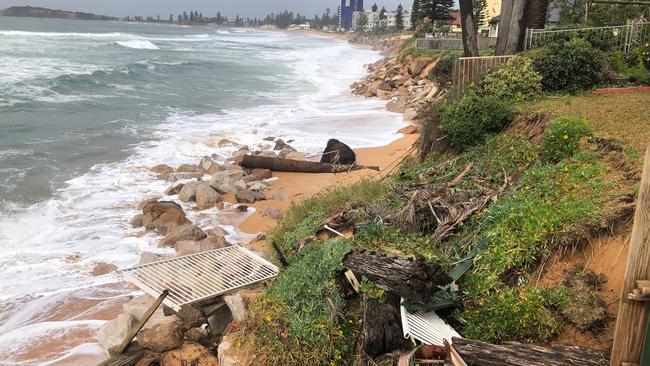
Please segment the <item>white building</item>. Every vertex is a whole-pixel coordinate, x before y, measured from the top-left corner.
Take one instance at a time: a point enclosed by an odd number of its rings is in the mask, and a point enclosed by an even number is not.
[[[365,16],[366,20],[365,31],[373,31],[379,29],[381,24],[380,19],[380,13],[368,10],[364,12],[353,12],[352,30],[358,30],[358,25],[361,18]],[[397,26],[397,13],[395,10],[390,12],[386,12],[386,18],[382,21],[384,24],[386,29],[395,29]],[[409,11],[403,11],[402,18],[404,30],[407,30],[411,28],[411,17]]]

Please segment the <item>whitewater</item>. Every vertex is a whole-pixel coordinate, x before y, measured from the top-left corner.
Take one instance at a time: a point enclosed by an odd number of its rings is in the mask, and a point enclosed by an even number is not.
[[[399,137],[393,132],[403,126],[400,115],[389,113],[379,101],[350,96],[349,85],[365,73],[363,66],[381,58],[377,52],[355,48],[343,41],[309,35],[241,29],[8,18],[0,18],[0,365],[86,365],[107,356],[94,337],[100,326],[120,312],[121,305],[139,292],[122,281],[115,272],[94,277],[91,273],[98,263],[108,263],[121,268],[137,264],[143,253],[171,254],[173,249],[156,247],[157,238],[129,226],[139,201],[162,193],[169,184],[156,179],[148,170],[161,162],[173,166],[196,161],[209,154],[225,160],[234,148],[217,146],[216,142],[223,137],[254,148],[269,143],[262,139],[271,136],[293,141],[292,145],[302,151],[317,153],[332,136],[340,139],[355,147],[381,146]],[[244,242],[251,239],[237,230],[231,215],[216,208],[188,217],[206,230],[217,221],[229,234],[229,241]]]

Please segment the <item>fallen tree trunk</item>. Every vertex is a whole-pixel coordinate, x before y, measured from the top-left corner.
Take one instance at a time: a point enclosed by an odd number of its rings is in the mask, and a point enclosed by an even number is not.
[[[391,294],[386,294],[385,301],[381,304],[377,299],[369,298],[364,295],[363,304],[363,325],[361,341],[364,356],[375,358],[398,349],[405,349],[408,345],[408,341],[404,338],[402,329],[399,304],[400,300],[399,296]],[[366,358],[365,365],[371,365]]]
[[[379,171],[379,167],[373,166],[363,166],[354,164],[350,165],[338,165],[309,161],[303,161],[273,157],[245,155],[237,158],[237,163],[244,168],[254,169],[258,168],[269,169],[273,171],[288,172],[319,173],[337,173],[363,169],[370,169]]]
[[[358,278],[365,276],[378,287],[405,298],[414,303],[425,304],[429,302],[435,292],[439,290],[439,286],[445,286],[453,281],[440,265],[427,262],[421,257],[415,259],[390,256],[364,250],[353,250],[344,257],[344,265],[355,273]]]
[[[603,352],[577,347],[558,346],[548,347],[542,347],[534,345],[511,342],[500,345],[496,345],[483,342],[457,338],[453,338],[453,346],[467,364],[475,366],[558,366],[562,365],[583,366],[600,366],[608,363],[608,358]]]

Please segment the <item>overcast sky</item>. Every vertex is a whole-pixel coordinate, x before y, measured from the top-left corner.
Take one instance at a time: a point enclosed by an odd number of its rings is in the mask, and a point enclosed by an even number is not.
[[[276,13],[287,9],[310,16],[314,14],[322,14],[325,9],[329,8],[334,12],[337,8],[340,1],[334,0],[189,0],[56,0],[0,0],[0,9],[16,5],[29,5],[68,10],[83,11],[112,16],[140,15],[144,16],[161,14],[161,17],[166,17],[171,13],[194,10],[201,12],[206,16],[215,16],[217,11],[221,11],[224,15],[233,16],[237,14],[241,16],[260,17],[272,12]],[[376,2],[380,8],[384,6],[390,10],[394,10],[400,2],[406,8],[411,6],[412,0],[380,0]],[[373,0],[365,0],[364,4],[367,9],[376,1]]]

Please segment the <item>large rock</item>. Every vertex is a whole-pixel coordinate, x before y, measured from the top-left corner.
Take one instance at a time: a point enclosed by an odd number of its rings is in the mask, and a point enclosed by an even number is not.
[[[409,71],[412,76],[419,76],[422,72],[429,64],[431,61],[431,59],[425,57],[421,57],[412,61],[409,66]]]
[[[243,364],[238,360],[237,355],[236,355],[232,346],[232,342],[229,335],[225,335],[222,340],[217,349],[218,359],[220,366],[238,366]]]
[[[159,201],[157,202],[148,202],[143,208],[142,225],[148,230],[154,230],[163,235],[165,235],[177,227],[189,224],[191,223],[186,217],[182,207],[177,203],[169,201]]]
[[[223,167],[218,164],[212,157],[208,156],[204,156],[201,160],[199,164],[199,167],[209,174],[213,174],[215,173],[223,170]]]
[[[157,174],[158,179],[163,179],[165,180],[169,178],[169,177],[173,172],[173,168],[165,164],[160,164],[151,168],[150,171],[156,174]]]
[[[143,219],[144,215],[143,214],[139,214],[135,216],[134,216],[131,221],[131,224],[133,228],[138,228],[143,226]]]
[[[94,276],[100,276],[111,273],[117,270],[119,268],[113,264],[111,264],[103,262],[99,262],[97,263],[96,263],[93,269],[92,274]]]
[[[285,150],[296,151],[295,149],[281,139],[277,139],[273,150],[276,151]]]
[[[284,157],[284,158],[292,160],[296,160],[303,161],[307,160],[307,156],[305,153],[299,152],[288,152]]]
[[[198,210],[202,210],[214,207],[215,205],[223,200],[222,196],[213,189],[208,183],[204,182],[200,182],[196,188],[195,198]]]
[[[233,295],[224,296],[223,299],[226,304],[230,310],[233,320],[238,321],[236,322],[241,322],[245,319],[247,307],[245,303],[243,298],[240,293],[237,293]]]
[[[179,199],[183,202],[191,202],[196,200],[196,195],[197,185],[199,185],[195,182],[193,182],[185,184],[178,194]]]
[[[416,109],[414,108],[407,108],[404,113],[404,117],[403,115],[404,120],[408,121],[412,121],[416,119],[418,117],[418,113]]]
[[[243,191],[237,192],[235,195],[236,201],[239,203],[253,203],[257,201],[267,200],[266,199],[265,195],[259,192],[245,190]]]
[[[140,346],[154,352],[165,352],[180,347],[184,341],[184,331],[181,325],[177,322],[171,322],[155,325],[154,327],[141,331],[137,336],[137,341]]]
[[[220,249],[225,247],[229,245],[223,236],[209,236],[199,242],[191,241],[178,241],[175,245],[175,249],[179,256],[189,255],[208,251],[216,249]]]
[[[197,327],[207,323],[208,322],[203,311],[194,307],[190,305],[183,305],[177,313],[178,318],[180,319],[184,327],[189,329],[190,328]]]
[[[170,351],[163,354],[163,364],[166,366],[220,366],[217,358],[205,347],[198,344],[186,344],[175,350]]]
[[[321,163],[340,164],[346,164],[344,165],[354,164],[356,161],[356,155],[352,149],[347,145],[336,139],[330,139],[328,142],[326,147],[321,158]]]
[[[266,169],[256,168],[257,169],[252,169],[251,174],[253,176],[257,178],[257,180],[263,180],[267,179],[272,178],[273,174],[271,170],[270,169]]]
[[[182,226],[178,227],[171,231],[159,244],[159,246],[164,247],[174,247],[177,242],[186,240],[193,241],[199,241],[204,239],[208,236],[203,231],[195,225],[189,224]]]
[[[180,183],[179,184],[173,185],[169,187],[165,190],[164,194],[169,196],[174,195],[178,195],[184,186],[186,184]]]
[[[191,164],[182,164],[174,171],[177,173],[202,173],[201,169],[197,165]]]
[[[136,318],[132,315],[128,313],[122,313],[116,318],[108,322],[101,327],[98,333],[97,338],[99,342],[110,354],[114,354],[115,351],[126,337],[129,331],[137,322]]]

